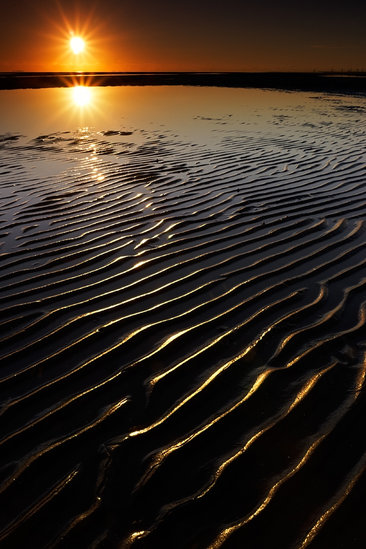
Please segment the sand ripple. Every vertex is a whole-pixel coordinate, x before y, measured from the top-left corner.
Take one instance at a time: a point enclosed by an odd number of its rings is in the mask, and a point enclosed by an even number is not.
[[[280,130],[268,135],[230,129],[230,120],[198,119],[221,135],[217,145],[190,143],[168,134],[148,134],[144,143],[133,143],[134,133],[106,129],[97,137],[43,136],[25,145],[19,137],[4,136],[1,157],[2,198],[0,295],[1,411],[1,541],[5,547],[21,547],[31,538],[33,547],[272,547],[291,548],[364,547],[366,538],[362,520],[366,484],[365,399],[366,240],[365,233],[366,199],[365,131],[359,120],[362,107],[347,109],[337,102],[338,123]],[[33,173],[30,164],[47,159],[65,164],[57,175]],[[117,135],[127,136],[131,143],[113,142]],[[280,113],[274,123],[280,124],[286,115]]]

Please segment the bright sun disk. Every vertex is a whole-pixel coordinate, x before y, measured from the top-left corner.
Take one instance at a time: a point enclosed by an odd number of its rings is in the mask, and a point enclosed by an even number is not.
[[[85,48],[85,43],[83,39],[81,37],[73,36],[70,41],[70,46],[74,54],[78,54],[82,52]]]

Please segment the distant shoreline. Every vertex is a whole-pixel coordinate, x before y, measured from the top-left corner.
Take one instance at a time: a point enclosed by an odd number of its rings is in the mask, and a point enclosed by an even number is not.
[[[326,92],[366,95],[366,73],[362,72],[334,73],[329,72],[315,73],[207,73],[188,72],[180,73],[175,72],[163,73],[92,73],[88,72],[82,73],[59,73],[16,72],[12,73],[0,73],[0,90],[66,87],[77,85],[102,86],[137,86],[172,85],[224,87],[239,88],[268,88],[295,91]]]

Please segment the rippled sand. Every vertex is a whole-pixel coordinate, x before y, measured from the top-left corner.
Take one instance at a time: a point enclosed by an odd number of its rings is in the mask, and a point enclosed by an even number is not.
[[[221,90],[221,111],[227,100],[227,114],[204,115],[191,108],[188,127],[105,127],[35,135],[3,134],[0,144],[2,215],[1,220],[1,434],[1,542],[3,547],[69,547],[218,548],[365,548],[366,534],[363,517],[366,501],[365,379],[366,255],[366,153],[365,99],[307,95],[275,107],[230,110],[229,90]]]

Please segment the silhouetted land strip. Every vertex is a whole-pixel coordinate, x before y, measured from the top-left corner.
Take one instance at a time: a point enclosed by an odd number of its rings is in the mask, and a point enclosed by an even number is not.
[[[61,87],[84,84],[96,86],[147,85],[178,85],[201,86],[233,87],[244,88],[266,88],[326,92],[355,93],[366,93],[366,73],[360,72],[352,73],[243,73],[146,73],[30,73],[0,73],[0,89],[15,89]]]

